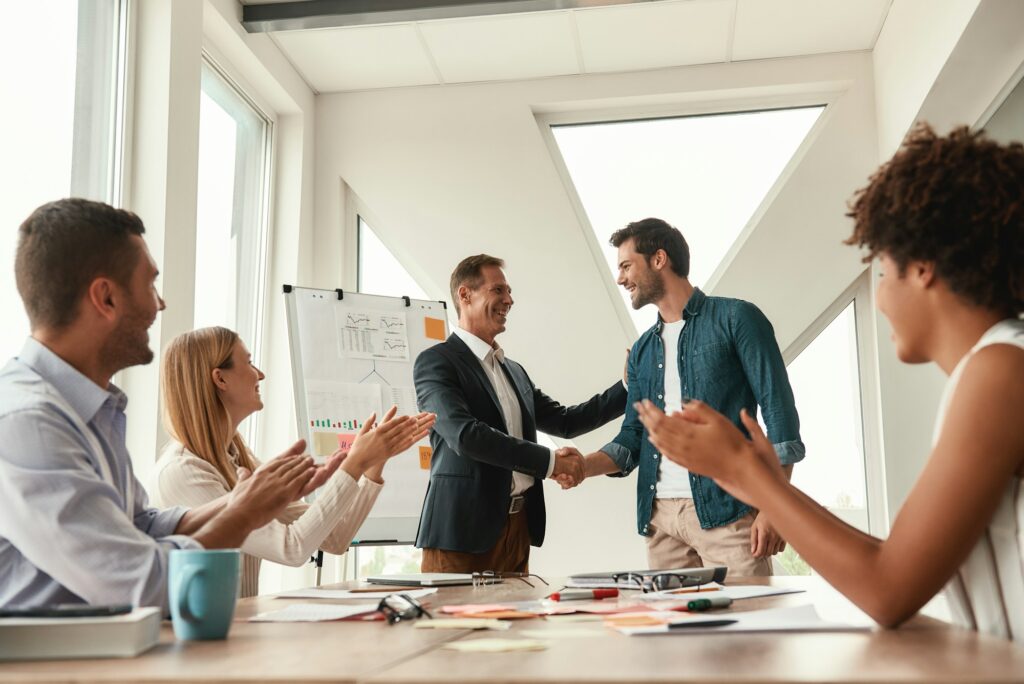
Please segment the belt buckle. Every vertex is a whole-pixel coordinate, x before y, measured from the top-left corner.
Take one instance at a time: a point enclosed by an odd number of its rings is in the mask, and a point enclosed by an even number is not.
[[[513,496],[511,499],[509,509],[509,514],[515,514],[519,512],[524,508],[525,504],[525,496],[520,495],[518,496]]]

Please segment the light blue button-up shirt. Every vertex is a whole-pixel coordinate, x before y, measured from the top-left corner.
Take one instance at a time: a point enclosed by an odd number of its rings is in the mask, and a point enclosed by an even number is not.
[[[111,384],[105,391],[35,339],[29,337],[20,354],[0,371],[0,606],[76,603],[105,604],[120,603],[167,608],[167,572],[169,551],[176,548],[202,548],[191,537],[173,534],[186,508],[150,509],[146,493],[135,477],[125,442],[125,394]]]

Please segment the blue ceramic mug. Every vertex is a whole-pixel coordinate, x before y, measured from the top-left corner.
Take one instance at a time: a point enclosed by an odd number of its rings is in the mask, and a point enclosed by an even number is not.
[[[169,601],[175,635],[181,640],[205,640],[226,638],[232,622],[239,587],[240,553],[237,549],[221,550],[171,550],[169,565]]]

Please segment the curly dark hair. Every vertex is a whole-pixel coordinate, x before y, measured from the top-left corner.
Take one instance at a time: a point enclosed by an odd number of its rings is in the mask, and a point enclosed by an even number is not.
[[[938,136],[928,124],[920,123],[912,129],[895,155],[870,177],[868,185],[854,193],[848,215],[855,220],[854,231],[844,243],[868,248],[865,263],[883,252],[895,261],[902,274],[911,260],[934,262],[936,275],[944,280],[953,292],[972,304],[1015,317],[1024,309],[1024,146],[1017,142],[1003,146],[966,127],[955,128],[948,136]]]

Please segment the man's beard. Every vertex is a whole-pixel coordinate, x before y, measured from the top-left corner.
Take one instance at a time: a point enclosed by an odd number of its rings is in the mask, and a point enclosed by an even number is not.
[[[654,271],[649,271],[642,279],[638,279],[636,283],[636,295],[632,302],[633,308],[637,310],[646,305],[655,303],[665,295],[665,287],[661,278]]]
[[[145,316],[132,311],[123,318],[113,332],[100,352],[104,366],[114,372],[136,365],[146,365],[154,360],[154,352],[150,349],[147,332],[152,322]]]

